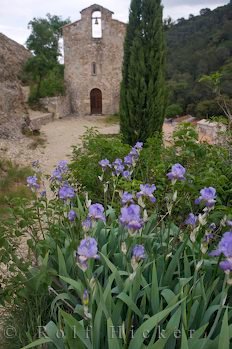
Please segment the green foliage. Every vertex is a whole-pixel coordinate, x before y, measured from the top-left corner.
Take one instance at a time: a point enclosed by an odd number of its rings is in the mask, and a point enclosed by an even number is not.
[[[58,57],[61,55],[59,45],[59,40],[62,35],[62,26],[67,25],[65,24],[71,23],[69,19],[64,20],[58,16],[53,16],[47,13],[47,18],[34,18],[30,21],[28,26],[31,31],[31,33],[26,42],[26,45],[29,50],[33,52],[35,56],[45,56],[49,61],[57,63],[58,61]]]
[[[204,75],[209,75],[218,71],[222,76],[221,92],[231,98],[231,65],[232,43],[232,26],[231,22],[232,4],[230,3],[226,5],[219,7],[212,11],[207,9],[203,9],[200,16],[191,16],[189,20],[183,20],[179,21],[174,25],[166,26],[167,48],[167,79],[169,95],[169,104],[178,103],[187,114],[191,109],[191,115],[196,116],[197,112],[191,105],[214,99],[215,95],[205,86],[199,83],[199,79]]]
[[[24,82],[30,83],[31,89],[29,100],[31,104],[35,103],[40,97],[53,96],[63,94],[64,90],[64,67],[59,63],[58,59],[61,54],[60,52],[59,41],[62,35],[62,31],[61,30],[62,26],[70,22],[69,19],[64,20],[60,17],[48,14],[46,18],[35,18],[29,22],[29,29],[31,29],[31,33],[26,43],[28,49],[32,51],[33,55],[25,64],[23,76]]]
[[[187,123],[179,126],[174,134],[174,141],[173,145],[167,148],[163,146],[162,140],[159,135],[148,140],[141,154],[140,164],[138,165],[134,174],[134,178],[131,184],[119,183],[122,189],[129,191],[131,187],[139,189],[139,184],[144,183],[154,182],[161,192],[165,189],[165,174],[170,170],[170,164],[180,163],[187,168],[191,178],[190,182],[185,184],[182,190],[189,191],[188,196],[193,198],[197,196],[200,189],[206,186],[214,186],[217,188],[218,198],[224,206],[224,210],[229,212],[232,203],[231,184],[232,179],[231,170],[232,159],[229,150],[219,146],[198,143],[198,135],[194,127]],[[107,158],[111,161],[115,158],[123,158],[128,152],[128,145],[124,145],[118,137],[106,137],[91,131],[87,133],[84,139],[83,148],[77,147],[74,150],[71,166],[75,180],[77,180],[89,194],[91,199],[103,202],[100,193],[103,188],[98,183],[97,176],[101,176],[101,170],[98,163],[101,159]],[[180,204],[182,214],[187,213],[190,208],[186,204],[184,197]],[[178,213],[177,219],[183,219]],[[162,193],[160,198],[162,199]]]
[[[88,202],[82,198],[82,191],[73,179],[71,170],[62,180],[69,180],[77,191],[75,198],[71,201],[64,202],[58,199],[59,182],[53,183],[54,199],[38,196],[32,203],[19,201],[12,212],[12,218],[4,224],[5,233],[10,239],[1,241],[0,247],[5,253],[1,255],[0,262],[7,266],[11,257],[11,277],[4,277],[1,301],[10,302],[24,310],[18,334],[25,330],[14,348],[20,343],[27,349],[47,344],[49,349],[72,348],[100,348],[112,349],[171,348],[182,349],[199,347],[203,349],[221,349],[223,340],[224,348],[229,348],[232,336],[231,326],[232,312],[230,305],[231,295],[231,275],[225,275],[218,266],[218,259],[208,256],[208,250],[213,248],[224,231],[225,217],[219,223],[214,242],[205,243],[204,236],[209,233],[209,223],[214,221],[214,209],[203,210],[197,206],[198,213],[204,215],[195,228],[183,226],[184,216],[180,202],[183,198],[188,208],[194,204],[188,194],[188,187],[181,183],[171,183],[164,175],[165,189],[157,189],[162,193],[158,202],[149,206],[147,200],[140,202],[145,223],[141,231],[131,232],[120,224],[118,217],[118,211],[106,203],[105,210],[106,222],[98,221],[87,231],[82,228],[81,223],[88,214]],[[83,269],[74,254],[82,239],[91,236],[97,240],[99,258],[89,260],[87,271]],[[30,233],[28,244],[31,255],[35,261],[32,267],[30,259],[19,259],[6,245],[16,246],[17,237],[22,238],[26,233]],[[196,146],[196,135],[189,125],[184,125],[175,135],[176,145],[188,144],[187,148]],[[138,260],[132,258],[132,249],[137,244],[143,245],[146,252],[146,258]],[[99,182],[114,184],[117,192],[121,184],[113,178],[102,177]],[[72,206],[78,216],[74,222],[69,222],[67,214]],[[153,149],[160,145],[160,138],[149,139],[149,147]],[[182,215],[182,223],[177,225],[175,219],[176,211]],[[159,212],[161,200],[166,212]],[[120,201],[118,194],[111,203]],[[88,145],[92,140],[87,136],[85,141]],[[88,290],[88,298],[84,297],[84,290]],[[187,182],[191,175],[187,169]],[[181,149],[182,155],[186,153],[187,149]],[[15,327],[15,318],[11,324]],[[220,207],[220,201],[215,205]]]
[[[199,118],[205,118],[205,117],[209,118],[221,114],[221,109],[220,107],[215,100],[211,99],[213,100],[205,100],[198,103],[195,110],[196,116]]]
[[[121,139],[117,136],[111,136],[107,137],[99,134],[94,128],[88,130],[82,139],[83,143],[81,147],[79,146],[74,147],[73,152],[73,160],[70,166],[72,170],[73,175],[76,181],[82,185],[84,189],[88,191],[90,197],[95,200],[99,200],[101,196],[102,191],[102,187],[99,183],[98,176],[102,175],[101,174],[101,169],[99,165],[99,161],[107,157],[111,161],[118,157],[123,157],[127,154],[129,150],[129,146],[122,143]]]
[[[169,118],[171,118],[182,115],[183,111],[183,108],[178,104],[173,104],[168,106],[166,112],[166,116]]]
[[[200,80],[200,82],[206,83],[213,92],[215,95],[217,104],[221,110],[228,119],[229,129],[232,125],[232,99],[230,98],[226,95],[222,93],[222,84],[223,74],[218,72],[217,72],[210,75],[204,75]],[[230,73],[232,73],[232,71],[230,68]]]
[[[40,97],[52,97],[58,95],[63,95],[64,93],[64,66],[62,65],[58,65],[49,71],[47,75],[43,80],[41,83],[40,88]]]
[[[142,2],[137,0],[132,0],[131,4],[129,22],[127,30],[124,48],[123,77],[121,88],[120,115],[121,123],[120,123],[124,141],[130,144],[134,144],[138,140],[144,141],[151,136],[157,131],[161,132],[164,118],[165,106],[164,69],[164,46],[162,16],[162,7],[159,0],[153,1],[147,0]]]
[[[83,139],[83,148],[74,147],[73,160],[68,171],[64,173],[61,181],[48,178],[51,185],[50,198],[39,195],[45,179],[42,174],[38,182],[41,186],[31,200],[23,198],[15,198],[9,202],[9,215],[0,222],[0,267],[5,272],[0,274],[0,296],[1,304],[8,307],[10,315],[4,322],[16,328],[17,336],[5,344],[4,348],[27,349],[46,344],[48,349],[73,348],[139,349],[144,348],[184,349],[188,348],[221,349],[223,340],[224,348],[229,348],[232,337],[231,280],[232,274],[226,274],[218,267],[222,257],[210,257],[208,252],[214,249],[224,232],[231,228],[225,226],[227,219],[231,219],[232,194],[231,189],[231,156],[226,148],[197,143],[197,131],[189,124],[184,124],[174,133],[174,145],[167,149],[162,146],[162,137],[159,133],[148,140],[144,149],[138,152],[138,162],[132,166],[131,173],[132,180],[128,181],[121,176],[112,175],[112,167],[103,172],[97,162],[107,157],[112,163],[116,158],[125,156],[131,149],[117,137],[104,137],[91,128]],[[135,232],[120,224],[121,194],[126,190],[132,194],[134,203],[139,205],[143,222],[142,228]],[[88,259],[86,271],[76,255],[80,241],[88,237],[96,238],[99,258]],[[217,189],[216,207],[207,208],[194,203],[201,188],[211,186]],[[81,224],[89,215],[90,199],[104,204],[105,221],[96,221],[92,217],[92,226],[88,229]],[[165,176],[172,165],[178,162],[186,167],[186,181],[171,181]],[[148,197],[138,198],[137,194],[142,183],[155,183],[157,189],[155,193],[157,201],[151,203]],[[63,200],[59,199],[60,186],[68,182],[76,193],[73,199]],[[138,260],[131,257],[136,244],[145,246],[146,257]],[[195,226],[187,226],[184,222],[191,211],[199,218]],[[72,223],[68,218],[69,209],[75,210],[76,218]],[[206,239],[210,232],[215,236],[210,242]],[[216,223],[216,230],[210,227],[210,223]]]

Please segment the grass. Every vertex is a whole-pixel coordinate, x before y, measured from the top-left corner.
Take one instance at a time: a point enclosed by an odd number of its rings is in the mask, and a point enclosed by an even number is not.
[[[120,120],[120,116],[117,114],[113,114],[115,115],[111,115],[107,116],[105,120],[106,124],[112,125],[119,124]]]
[[[10,161],[4,159],[0,159],[0,217],[1,215],[5,216],[7,214],[8,200],[12,199],[16,197],[22,198],[31,196],[31,191],[27,188],[26,184],[26,177],[32,174],[31,168],[25,167],[20,167],[14,164]]]

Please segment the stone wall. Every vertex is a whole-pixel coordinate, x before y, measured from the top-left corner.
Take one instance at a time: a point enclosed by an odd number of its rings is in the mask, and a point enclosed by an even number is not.
[[[59,96],[55,97],[51,97],[41,98],[40,101],[41,105],[50,113],[54,113],[53,114],[54,119],[58,119],[64,117],[68,115],[70,115],[71,111],[70,100],[68,96]]]
[[[113,114],[119,111],[119,101],[122,63],[123,57],[123,48],[126,29],[126,24],[116,20],[112,19],[112,12],[99,5],[93,5],[81,11],[81,20],[68,25],[63,28],[64,44],[65,77],[67,92],[70,97],[72,112],[81,115],[87,115],[91,113],[90,100],[90,91],[95,88],[102,90],[102,114]],[[92,37],[92,13],[100,10],[102,19],[102,38],[98,39]],[[92,67],[93,62],[96,63],[96,75],[93,74]]]
[[[223,124],[215,122],[209,122],[208,120],[204,119],[202,120],[200,120],[197,124],[197,128],[199,135],[199,141],[202,142],[206,142],[210,144],[218,144],[222,142],[222,136],[219,134],[226,131],[226,126]]]

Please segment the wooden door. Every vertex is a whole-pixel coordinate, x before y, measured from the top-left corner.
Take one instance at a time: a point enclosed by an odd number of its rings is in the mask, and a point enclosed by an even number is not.
[[[102,114],[102,93],[100,89],[95,88],[95,89],[92,90],[90,94],[91,112],[91,114]]]

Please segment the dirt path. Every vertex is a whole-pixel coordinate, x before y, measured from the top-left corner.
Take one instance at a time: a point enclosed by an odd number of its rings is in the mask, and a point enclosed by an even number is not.
[[[75,117],[70,117],[55,121],[46,125],[41,128],[42,133],[46,136],[47,142],[46,147],[43,154],[42,153],[41,165],[45,173],[50,173],[56,164],[61,160],[69,159],[72,153],[72,146],[75,145],[81,144],[81,137],[85,132],[87,127],[96,127],[100,133],[107,134],[115,134],[119,133],[119,125],[107,125],[105,117],[88,116],[83,118]],[[165,139],[167,143],[171,139],[174,127],[168,124],[164,124],[164,129]]]
[[[61,160],[69,160],[72,153],[72,146],[75,145],[81,144],[81,139],[87,128],[96,127],[100,133],[107,134],[115,134],[119,133],[119,125],[107,122],[108,118],[104,116],[86,116],[84,117],[70,116],[49,123],[41,127],[41,136],[44,137],[45,141],[43,146],[31,147],[36,140],[29,137],[24,137],[21,139],[13,141],[11,140],[0,140],[0,157],[2,156],[15,162],[21,165],[28,165],[30,166],[33,161],[38,160],[40,161],[41,167],[44,173],[51,174],[56,164]],[[164,123],[164,132],[166,144],[169,144],[169,140],[171,139],[174,128],[171,124]]]
[[[24,137],[20,139],[10,140],[0,140],[0,156],[13,161],[21,165],[29,165],[29,167],[34,160],[39,160],[44,173],[50,174],[59,160],[69,160],[72,153],[72,146],[75,145],[81,144],[81,139],[87,128],[96,127],[100,133],[109,134],[117,134],[119,131],[119,126],[116,124],[111,124],[107,123],[107,117],[101,116],[89,116],[83,117],[71,116],[51,122],[41,127],[41,137],[45,138],[44,146],[38,145],[37,147],[33,147],[33,143],[37,142],[36,138]]]
[[[40,159],[42,169],[47,173],[51,173],[52,170],[57,163],[61,160],[69,160],[72,153],[72,146],[75,145],[81,144],[81,136],[85,133],[86,129],[92,127],[96,127],[100,133],[107,134],[117,134],[119,131],[119,127],[117,124],[113,125],[107,125],[105,117],[88,116],[83,118],[79,117],[70,117],[55,121],[44,126],[42,126],[41,131],[45,136],[47,140],[47,143],[45,147],[42,151],[41,160]]]

